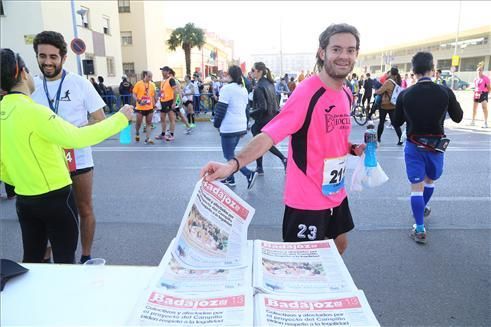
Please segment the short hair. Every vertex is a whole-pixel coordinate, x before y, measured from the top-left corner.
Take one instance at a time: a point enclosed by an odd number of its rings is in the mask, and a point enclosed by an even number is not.
[[[8,48],[2,48],[0,51],[0,89],[6,92],[10,92],[16,85],[20,83],[21,79],[21,72],[23,68],[28,72],[27,68],[25,65],[25,63],[19,54],[13,53],[15,52]]]
[[[390,75],[398,75],[399,73],[398,68],[396,67],[392,67],[390,71]]]
[[[146,70],[143,70],[142,73],[142,78],[143,80],[146,76],[151,75],[152,75],[150,71]]]
[[[104,82],[104,78],[102,76],[98,76],[97,78],[100,83],[103,83]]]
[[[354,26],[347,24],[344,23],[340,24],[332,24],[328,27],[320,34],[319,39],[319,48],[324,49],[328,46],[330,41],[330,37],[336,34],[343,33],[350,33],[355,37],[356,41],[356,50],[359,50],[360,46],[360,36],[358,30]],[[316,58],[317,60],[316,65],[318,70],[321,71],[324,64],[324,60],[320,57],[317,51]]]
[[[371,76],[370,73],[366,73],[366,76],[369,77]]]
[[[54,31],[44,31],[37,34],[33,41],[33,47],[37,56],[38,52],[38,46],[41,44],[48,44],[53,46],[57,48],[61,57],[64,57],[67,53],[67,45],[62,34]]]
[[[431,53],[427,52],[417,52],[413,57],[411,61],[412,65],[412,69],[415,74],[422,75],[434,69],[433,57]]]
[[[442,72],[442,70],[441,69],[437,69],[437,71],[440,75]]]

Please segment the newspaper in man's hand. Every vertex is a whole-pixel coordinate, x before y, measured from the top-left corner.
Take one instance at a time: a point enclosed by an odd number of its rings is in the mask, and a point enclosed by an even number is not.
[[[206,269],[235,268],[247,265],[247,247],[243,245],[247,244],[247,230],[255,210],[225,185],[218,182],[207,182],[202,179],[196,185],[183,217],[172,251],[173,256],[182,266],[194,269]]]
[[[304,294],[353,291],[357,289],[333,241],[328,240],[305,242],[270,242],[259,240],[254,240],[254,272],[253,285],[262,292],[278,294],[287,294],[291,293]]]

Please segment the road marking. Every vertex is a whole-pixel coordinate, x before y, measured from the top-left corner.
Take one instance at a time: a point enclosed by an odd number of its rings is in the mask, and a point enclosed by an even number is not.
[[[491,202],[491,197],[475,197],[465,196],[443,197],[437,197],[433,196],[432,198],[431,196],[431,202],[435,201],[448,202],[465,202],[469,201],[480,202]],[[402,201],[408,201],[409,197],[410,196],[406,197],[397,197],[397,200]],[[385,199],[389,200],[394,198],[388,197],[382,197],[382,199]]]
[[[217,146],[209,147],[204,146],[202,147],[187,146],[181,147],[175,146],[169,147],[161,146],[163,147],[155,146],[136,147],[118,146],[113,147],[107,146],[97,146],[92,148],[94,152],[222,152],[222,148]],[[489,147],[482,148],[480,147],[476,148],[462,147],[457,148],[449,148],[446,152],[491,152],[491,148]],[[382,146],[376,151],[381,152],[398,152],[402,153],[404,148],[400,147],[386,147]],[[287,152],[288,148],[280,146],[278,149],[283,152]],[[241,147],[237,147],[236,150],[239,151],[243,148]]]

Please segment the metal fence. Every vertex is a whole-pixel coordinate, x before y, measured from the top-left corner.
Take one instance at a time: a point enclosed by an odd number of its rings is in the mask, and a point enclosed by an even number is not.
[[[118,95],[120,96],[112,95],[105,95],[101,97],[105,103],[104,111],[109,114],[117,112],[124,104],[136,105],[132,95]],[[216,102],[213,98],[213,93],[202,93],[199,98],[199,104],[195,103],[193,104],[195,113],[206,113],[213,113]]]

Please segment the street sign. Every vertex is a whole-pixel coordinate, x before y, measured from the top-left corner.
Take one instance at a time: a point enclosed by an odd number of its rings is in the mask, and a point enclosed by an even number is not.
[[[452,66],[459,66],[460,60],[460,56],[457,55],[453,55],[452,58]]]
[[[80,55],[84,53],[86,49],[86,45],[84,41],[82,39],[78,38],[75,38],[71,41],[70,46],[72,50],[76,55]]]

